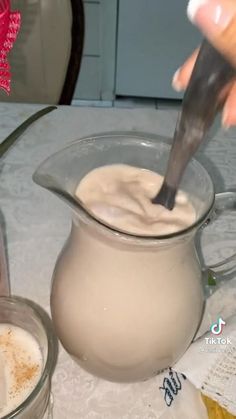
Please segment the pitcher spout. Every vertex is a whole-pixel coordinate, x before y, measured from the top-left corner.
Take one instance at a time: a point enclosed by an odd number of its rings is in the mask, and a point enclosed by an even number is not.
[[[48,190],[57,196],[75,211],[85,210],[82,203],[76,196],[75,192],[81,178],[86,174],[87,170],[81,162],[82,159],[79,152],[78,141],[68,147],[59,151],[48,158],[37,168],[32,177],[34,182],[40,186]]]
[[[64,181],[64,184],[58,179],[54,176],[53,175],[43,171],[43,165],[42,165],[34,172],[33,177],[33,181],[40,186],[48,190],[58,197],[62,200],[73,209],[73,210],[78,211],[81,207],[82,206],[78,199],[72,194],[70,190],[67,190],[67,186]]]

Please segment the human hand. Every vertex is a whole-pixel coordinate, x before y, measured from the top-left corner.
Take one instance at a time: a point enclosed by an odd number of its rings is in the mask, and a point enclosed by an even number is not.
[[[187,12],[190,21],[198,27],[215,48],[219,50],[231,63],[236,68],[236,0],[190,0],[188,5]],[[188,84],[198,53],[198,48],[192,55],[174,75],[172,83],[174,89],[178,91],[184,90]],[[225,128],[227,128],[232,125],[236,125],[236,78],[234,83],[233,83],[225,102],[222,118],[222,123]]]

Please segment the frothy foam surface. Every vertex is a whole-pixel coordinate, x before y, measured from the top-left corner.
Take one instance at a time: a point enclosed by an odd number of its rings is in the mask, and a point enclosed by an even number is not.
[[[187,195],[182,191],[178,191],[176,198],[176,204],[172,212],[160,205],[154,204],[150,201],[156,194],[162,185],[163,177],[156,173],[148,170],[126,165],[110,165],[97,168],[87,174],[80,183],[75,193],[92,213],[101,220],[119,229],[133,234],[150,235],[163,235],[172,233],[181,230],[194,223],[196,216],[195,211],[189,200]]]
[[[41,375],[43,362],[42,359],[42,355],[38,344],[32,335],[22,328],[8,324],[1,323],[0,326],[0,418],[11,412],[25,400],[35,387]]]

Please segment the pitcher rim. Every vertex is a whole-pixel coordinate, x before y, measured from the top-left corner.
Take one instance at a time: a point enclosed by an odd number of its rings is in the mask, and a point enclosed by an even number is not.
[[[215,194],[213,182],[209,174],[205,168],[196,158],[191,158],[191,164],[199,167],[210,181],[212,188],[212,197],[207,209],[202,214],[194,223],[185,228],[171,233],[159,235],[144,235],[127,232],[110,225],[104,221],[97,218],[88,210],[78,198],[74,196],[76,199],[77,207],[75,211],[77,216],[82,213],[89,221],[110,232],[126,239],[127,240],[136,240],[148,243],[171,239],[177,238],[183,236],[200,227],[207,219],[214,205],[215,199]],[[33,180],[38,183],[35,176],[39,169],[50,159],[61,153],[67,149],[81,142],[103,139],[103,140],[110,139],[111,136],[116,137],[125,137],[130,141],[135,143],[135,141],[143,139],[147,143],[153,144],[153,140],[156,140],[160,142],[165,146],[169,148],[171,147],[171,138],[163,135],[138,131],[133,132],[131,131],[107,131],[99,133],[88,135],[72,141],[67,145],[54,153],[43,161],[36,170],[33,175]],[[63,198],[63,195],[55,189],[51,188],[47,188],[53,193]]]

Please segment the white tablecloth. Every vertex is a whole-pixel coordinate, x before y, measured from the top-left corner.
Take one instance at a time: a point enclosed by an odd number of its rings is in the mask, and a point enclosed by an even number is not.
[[[173,134],[177,113],[173,110],[93,108],[61,107],[45,116],[30,127],[0,163],[0,203],[1,219],[4,220],[7,243],[12,293],[30,298],[39,303],[49,312],[50,279],[57,255],[69,231],[70,225],[70,211],[57,198],[33,183],[32,174],[41,161],[53,153],[77,138],[94,133],[115,130],[143,131],[166,136]],[[127,384],[114,384],[93,377],[79,368],[61,348],[57,367],[53,378],[54,410],[54,419],[139,419],[147,419],[158,418],[160,399],[156,378],[143,383]],[[236,131],[232,129],[226,133],[216,126],[213,137],[199,154],[199,158],[213,178],[217,191],[236,186]],[[213,261],[230,253],[236,246],[236,214],[230,214],[210,228],[206,240],[208,260]],[[43,106],[0,103],[0,138],[2,139],[31,114]]]

